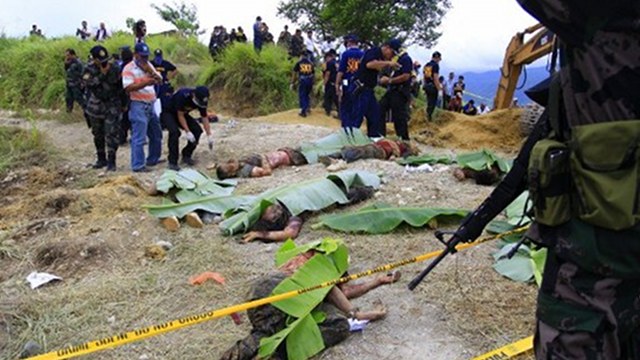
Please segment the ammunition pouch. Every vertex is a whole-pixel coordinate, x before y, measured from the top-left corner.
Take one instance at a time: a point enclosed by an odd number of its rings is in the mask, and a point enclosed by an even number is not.
[[[572,129],[572,138],[569,144],[571,149],[571,157],[570,162],[575,185],[576,207],[577,217],[586,222],[601,227],[613,230],[622,230],[632,227],[640,222],[640,120],[629,120],[577,126]]]
[[[640,120],[631,120],[600,123],[573,127],[570,141],[565,143],[551,139],[540,140],[532,149],[528,172],[530,193],[534,204],[534,214],[537,222],[549,226],[557,226],[567,222],[574,216],[592,225],[616,231],[631,228],[640,222]]]
[[[529,190],[534,206],[534,215],[537,222],[549,226],[556,226],[567,222],[571,219],[570,192],[571,188],[570,159],[570,152],[567,144],[551,139],[544,139],[535,144],[531,153],[528,172],[529,178]]]

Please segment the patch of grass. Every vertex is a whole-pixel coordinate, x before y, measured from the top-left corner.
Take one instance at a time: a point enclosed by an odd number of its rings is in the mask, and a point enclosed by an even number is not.
[[[4,174],[6,171],[19,163],[27,163],[33,165],[44,163],[48,157],[48,152],[43,139],[39,131],[34,127],[30,130],[25,130],[17,128],[11,127],[0,126],[0,175]]]
[[[64,95],[65,89],[64,54],[66,49],[73,48],[78,55],[81,61],[86,62],[90,48],[98,44],[92,41],[81,41],[74,37],[66,37],[55,39],[46,39],[32,38],[16,39],[0,37],[0,107],[16,110],[26,107],[34,107],[59,108],[64,105]],[[206,46],[198,42],[196,38],[185,38],[177,36],[169,36],[160,35],[148,37],[148,44],[151,49],[162,48],[166,58],[175,63],[184,64],[207,64],[211,62]],[[111,54],[119,52],[119,48],[123,46],[133,46],[133,35],[126,33],[117,33],[103,44]],[[176,86],[185,85],[178,79]]]
[[[259,54],[255,52],[251,44],[236,43],[227,48],[214,62],[202,71],[198,83],[207,84],[219,91],[223,91],[238,107],[250,104],[253,109],[253,115],[261,115],[294,108],[297,106],[297,97],[295,92],[289,90],[291,71],[294,65],[294,61],[288,58],[288,54],[284,49],[274,46],[266,46]]]

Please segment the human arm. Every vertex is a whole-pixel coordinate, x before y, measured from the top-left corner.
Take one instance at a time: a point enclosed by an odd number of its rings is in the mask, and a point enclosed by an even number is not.
[[[302,226],[302,219],[295,216],[290,218],[286,226],[283,230],[271,231],[252,231],[248,233],[243,236],[243,241],[246,243],[256,240],[261,240],[269,242],[279,242],[284,241],[290,239],[294,239],[298,236]]]
[[[336,93],[339,100],[342,96],[342,86],[343,76],[343,72],[339,71],[336,76],[336,80],[335,87]]]

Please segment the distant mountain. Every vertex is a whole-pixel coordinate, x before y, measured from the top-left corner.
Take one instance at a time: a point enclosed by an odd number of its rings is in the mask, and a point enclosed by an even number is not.
[[[483,102],[492,107],[500,76],[500,70],[494,70],[485,72],[465,72],[461,74],[465,77],[466,88],[465,97],[465,101],[473,98],[477,104]],[[540,82],[548,77],[548,72],[545,67],[526,67],[522,73],[518,82],[517,89],[515,95],[521,105],[531,102],[524,93],[524,91]],[[456,80],[458,75],[456,73]]]

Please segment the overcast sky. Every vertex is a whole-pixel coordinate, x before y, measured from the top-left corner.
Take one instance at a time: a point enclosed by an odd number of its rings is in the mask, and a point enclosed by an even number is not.
[[[411,56],[424,64],[435,49],[443,54],[442,73],[450,70],[461,71],[480,71],[496,69],[501,65],[505,49],[510,39],[516,32],[537,22],[521,9],[515,0],[451,0],[453,7],[444,18],[441,30],[443,35],[434,49],[412,49]],[[129,17],[145,19],[150,33],[171,29],[171,25],[162,21],[150,7],[150,3],[160,3],[164,1],[142,0],[118,0],[96,1],[66,0],[20,0],[16,1],[2,0],[0,15],[0,31],[9,36],[26,36],[32,24],[37,24],[47,36],[58,36],[74,33],[82,20],[88,20],[90,27],[95,27],[103,20],[109,29],[125,29],[125,20]],[[208,0],[186,0],[197,5],[201,25],[209,31],[214,25],[221,24],[229,28],[242,26],[250,37],[251,24],[257,15],[261,15],[276,37],[287,21],[276,16],[276,8],[279,0],[234,0],[230,1]],[[209,38],[207,33],[202,40]]]

